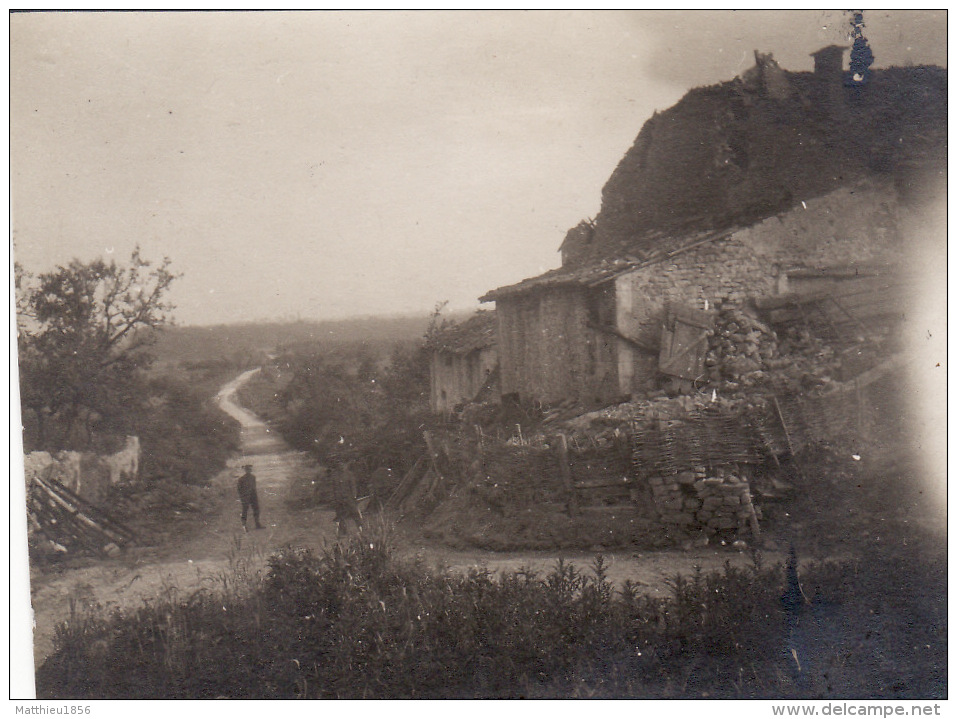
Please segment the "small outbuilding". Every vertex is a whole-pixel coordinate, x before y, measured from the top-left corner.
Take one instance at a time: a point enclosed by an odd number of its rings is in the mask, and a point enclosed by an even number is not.
[[[498,380],[497,323],[495,311],[480,311],[466,321],[445,326],[430,339],[431,358],[430,363],[431,390],[430,405],[433,412],[446,413],[465,403],[487,399],[498,399],[500,393]]]

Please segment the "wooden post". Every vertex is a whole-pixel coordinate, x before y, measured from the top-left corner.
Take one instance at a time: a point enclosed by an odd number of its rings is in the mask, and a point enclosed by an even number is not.
[[[569,463],[567,439],[566,434],[559,434],[558,451],[558,455],[559,465],[563,486],[568,496],[568,512],[570,516],[574,517],[579,514],[578,498],[573,482]]]
[[[427,447],[431,465],[439,480],[445,480],[438,466],[438,460],[439,456],[434,443],[433,437],[429,431],[425,431],[423,434]]]
[[[788,445],[789,450],[792,456],[795,454],[794,449],[788,429],[782,412],[776,396],[772,396],[773,403],[782,426]]]
[[[749,500],[749,523],[753,537],[756,541],[759,540],[761,535],[760,528],[753,502]],[[750,489],[749,491],[749,499],[750,497]]]
[[[432,495],[440,486],[444,486],[445,482],[445,478],[439,467],[439,455],[434,438],[429,431],[424,431],[424,436],[430,461],[431,469],[434,475],[434,479],[427,486],[427,492]]]
[[[794,467],[802,481],[806,479],[805,475],[796,458],[794,448],[783,414],[776,396],[772,395],[772,399],[786,437],[791,456],[791,463]]]
[[[479,462],[484,462],[484,444],[485,440],[483,431],[479,425],[475,425],[476,435],[476,457]]]
[[[392,494],[386,501],[386,509],[395,509],[399,507],[409,493],[411,487],[414,483],[414,477],[420,468],[425,459],[424,456],[420,456],[398,484]]]

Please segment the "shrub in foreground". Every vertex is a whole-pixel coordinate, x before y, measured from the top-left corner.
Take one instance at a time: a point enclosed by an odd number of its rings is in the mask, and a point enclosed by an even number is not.
[[[587,573],[561,561],[543,577],[526,570],[494,576],[483,569],[458,575],[396,560],[385,536],[378,531],[317,551],[287,547],[270,558],[267,572],[253,572],[239,562],[223,575],[221,588],[180,597],[171,591],[135,611],[72,616],[58,632],[55,652],[38,672],[38,694],[47,698],[88,697],[424,698],[449,697],[648,697],[927,696],[945,694],[944,608],[900,606],[900,597],[877,597],[858,566],[828,564],[802,569],[805,590],[813,593],[795,609],[780,600],[785,586],[783,568],[760,565],[676,579],[669,599],[646,598],[631,584],[615,589],[607,579],[601,555]],[[873,658],[893,649],[900,658],[920,642],[921,651],[905,663],[883,666]],[[914,609],[924,612],[920,628],[908,622]]]

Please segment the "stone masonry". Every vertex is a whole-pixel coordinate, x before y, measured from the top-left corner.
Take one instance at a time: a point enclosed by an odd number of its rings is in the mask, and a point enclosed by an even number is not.
[[[615,287],[618,304],[617,321],[618,330],[649,345],[657,346],[666,304],[674,301],[696,309],[742,306],[748,299],[777,295],[786,290],[786,270],[799,267],[815,268],[877,263],[900,264],[903,247],[898,233],[899,205],[895,188],[887,183],[866,183],[841,189],[822,197],[811,199],[785,213],[744,228],[658,263],[618,276]],[[619,342],[619,387],[622,394],[641,393],[652,388],[659,358]]]
[[[736,467],[718,467],[710,472],[707,467],[697,466],[692,470],[684,471],[671,475],[654,475],[649,478],[655,505],[662,523],[670,525],[676,525],[685,531],[699,530],[709,534],[733,532],[740,534],[755,531],[761,511],[753,505],[749,481]]]

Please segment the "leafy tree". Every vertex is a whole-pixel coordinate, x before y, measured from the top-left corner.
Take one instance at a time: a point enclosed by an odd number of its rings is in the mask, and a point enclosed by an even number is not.
[[[38,444],[83,449],[91,442],[90,422],[98,421],[111,431],[129,430],[130,408],[137,404],[139,381],[153,360],[147,350],[156,337],[154,331],[169,323],[172,307],[165,299],[166,292],[177,276],[169,270],[169,257],[157,266],[142,257],[137,246],[127,267],[100,259],[87,263],[74,260],[34,279],[18,268],[16,275],[21,393],[22,406],[34,412],[38,423]]]

